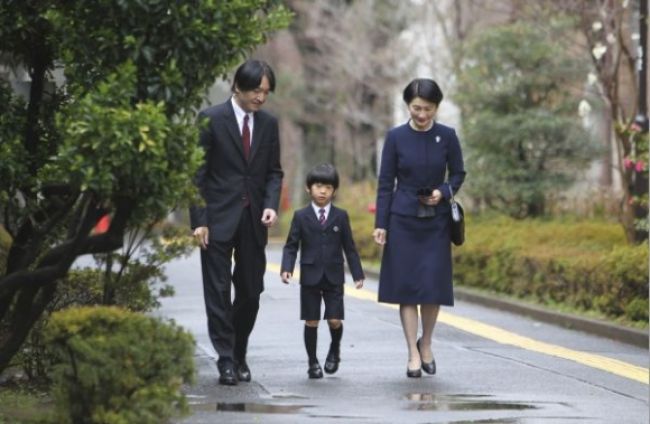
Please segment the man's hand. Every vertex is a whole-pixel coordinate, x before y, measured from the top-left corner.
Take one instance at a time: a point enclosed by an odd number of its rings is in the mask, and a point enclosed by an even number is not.
[[[363,287],[364,281],[365,280],[357,280],[359,281],[355,281],[355,285],[356,289],[361,289]]]
[[[207,249],[208,242],[209,238],[209,230],[207,226],[201,226],[203,227],[198,227],[194,229],[193,235],[195,239],[198,243],[202,250],[203,249]]]
[[[276,212],[272,209],[268,208],[264,210],[262,216],[261,221],[266,227],[270,227],[274,225],[277,220],[277,216]]]
[[[288,284],[290,283],[290,280],[292,276],[292,273],[286,271],[281,273],[281,276],[283,283]]]

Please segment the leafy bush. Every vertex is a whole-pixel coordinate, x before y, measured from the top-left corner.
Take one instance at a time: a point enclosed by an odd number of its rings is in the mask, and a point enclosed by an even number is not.
[[[54,313],[47,328],[46,339],[55,355],[57,361],[54,375],[54,391],[60,423],[103,423],[107,424],[148,423],[156,424],[164,422],[176,413],[188,411],[186,401],[180,390],[181,384],[193,381],[193,339],[191,335],[172,323],[168,324],[156,319],[115,307],[82,307],[68,309]]]
[[[155,231],[135,230],[130,233],[122,251],[96,256],[97,266],[72,269],[65,278],[59,280],[54,297],[42,316],[35,324],[20,352],[14,359],[13,363],[21,368],[30,380],[47,380],[52,359],[52,355],[43,341],[45,328],[52,312],[75,306],[84,306],[114,304],[134,312],[148,312],[160,306],[159,298],[173,296],[173,287],[167,284],[164,265],[175,258],[187,255],[193,248],[193,241],[187,234],[187,229],[169,225],[155,227]],[[112,272],[106,272],[108,263]]]
[[[546,220],[531,220],[519,221],[503,217],[492,217],[469,218],[467,225],[468,242],[462,248],[454,249],[454,279],[457,284],[474,287],[534,300],[544,304],[562,304],[584,311],[596,311],[615,320],[624,320],[644,323],[647,327],[648,315],[648,248],[646,244],[634,246],[627,245],[623,231],[619,224],[604,221]]]

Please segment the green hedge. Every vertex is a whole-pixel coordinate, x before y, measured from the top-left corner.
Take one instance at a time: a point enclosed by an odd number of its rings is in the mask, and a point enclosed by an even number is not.
[[[469,218],[466,229],[467,243],[459,248],[454,248],[454,278],[456,284],[494,291],[551,305],[560,304],[584,311],[595,311],[615,320],[636,322],[640,325],[648,325],[648,244],[633,246],[626,243],[622,227],[617,223],[589,220],[515,220],[500,216]]]
[[[182,384],[193,381],[194,367],[193,359],[194,345],[192,336],[174,324],[169,324],[141,314],[127,311],[116,307],[82,307],[67,309],[53,314],[47,328],[46,337],[57,360],[53,377],[58,419],[61,423],[124,424],[134,423],[150,424],[166,423],[171,416],[187,411],[186,399],[180,390]]]

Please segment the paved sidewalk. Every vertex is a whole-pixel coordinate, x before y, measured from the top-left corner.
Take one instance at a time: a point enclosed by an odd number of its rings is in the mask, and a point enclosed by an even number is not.
[[[647,386],[556,358],[506,346],[459,331],[447,325],[439,325],[434,336],[434,351],[439,370],[436,375],[415,379],[406,378],[406,353],[397,310],[374,302],[346,295],[346,312],[340,369],[335,375],[316,380],[307,379],[307,362],[302,338],[303,324],[299,319],[299,284],[283,285],[278,276],[279,249],[269,249],[269,268],[257,323],[250,340],[249,361],[254,381],[233,387],[218,385],[214,353],[207,335],[198,251],[191,258],[175,261],[167,267],[168,281],[176,287],[176,296],[164,300],[159,314],[172,318],[195,335],[196,341],[197,383],[186,389],[193,415],[177,422],[181,424],[224,423],[330,423],[334,422],[373,423],[419,422],[424,423],[524,423],[607,422],[607,413],[612,414],[627,423],[647,422]],[[500,311],[478,310],[468,304],[460,303],[449,312],[477,314],[483,322],[506,321],[522,335],[534,328],[535,336],[549,341],[560,340],[569,348],[600,352],[641,365],[647,362],[647,350],[622,346],[613,342],[546,325]],[[329,331],[322,322],[319,331],[319,358],[323,364],[329,342]],[[370,291],[377,286],[372,279],[366,283]],[[356,291],[351,284],[345,290]]]

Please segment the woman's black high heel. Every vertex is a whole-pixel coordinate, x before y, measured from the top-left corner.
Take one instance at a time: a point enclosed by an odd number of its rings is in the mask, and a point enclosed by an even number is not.
[[[421,369],[417,368],[419,369],[412,370],[407,367],[406,375],[410,378],[420,378],[422,375]]]
[[[421,359],[421,368],[428,374],[432,375],[436,373],[436,364],[434,359],[432,358],[431,362],[427,363],[425,363],[422,359],[422,357],[420,347],[420,343],[421,339],[417,339],[416,346]]]

